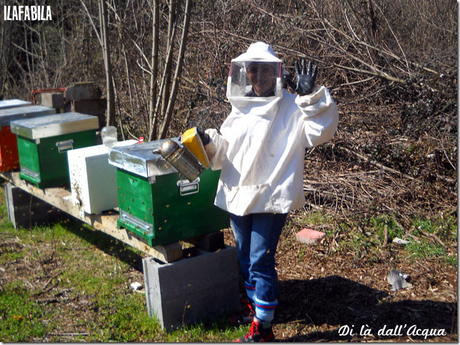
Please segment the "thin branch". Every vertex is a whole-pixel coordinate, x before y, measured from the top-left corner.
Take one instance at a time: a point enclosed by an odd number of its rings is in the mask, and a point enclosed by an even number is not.
[[[90,13],[89,12],[83,0],[80,0],[80,2],[85,10],[90,21],[91,25],[92,25],[95,32],[100,45],[103,46],[103,43],[98,31],[94,23]]]
[[[146,63],[149,69],[152,70],[152,67],[149,60],[137,43],[131,38],[131,40],[140,53],[143,59]],[[144,70],[150,74],[151,74],[151,72],[145,69]],[[142,68],[140,65],[138,66]]]
[[[334,63],[333,65],[338,68],[339,68],[352,71],[363,74],[371,75],[389,80],[390,81],[397,82],[402,84],[406,84],[405,80],[394,77],[391,76],[383,72],[379,71],[371,71],[363,70],[355,68],[344,66]]]

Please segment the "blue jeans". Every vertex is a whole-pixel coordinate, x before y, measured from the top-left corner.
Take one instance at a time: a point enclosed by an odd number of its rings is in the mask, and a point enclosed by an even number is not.
[[[279,290],[279,286],[277,273],[275,269],[275,254],[281,231],[286,221],[287,214],[262,213],[239,216],[230,213],[231,221],[236,243],[238,260],[241,268],[249,298],[266,305],[276,307],[276,301]]]

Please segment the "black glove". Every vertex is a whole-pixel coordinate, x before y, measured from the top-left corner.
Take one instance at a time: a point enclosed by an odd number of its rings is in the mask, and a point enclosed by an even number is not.
[[[312,62],[310,61],[308,65],[308,71],[306,70],[305,59],[302,59],[302,70],[300,74],[299,66],[297,61],[295,61],[296,77],[297,83],[295,83],[286,76],[285,77],[286,82],[295,92],[301,96],[306,95],[312,93],[315,87],[315,81],[317,73],[317,66],[313,66],[313,73],[312,70]]]
[[[206,133],[205,133],[203,129],[199,127],[197,127],[197,132],[199,135],[202,142],[204,146],[206,145],[211,141],[210,136]]]

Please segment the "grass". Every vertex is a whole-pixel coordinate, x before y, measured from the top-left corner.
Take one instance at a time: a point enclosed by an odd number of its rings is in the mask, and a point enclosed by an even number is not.
[[[410,257],[414,259],[434,259],[439,260],[455,267],[457,267],[457,254],[455,249],[451,247],[450,243],[457,240],[457,225],[456,220],[452,215],[446,218],[442,217],[435,219],[422,219],[418,218],[413,221],[412,229],[416,239],[412,241],[407,245],[407,250],[410,254]]]
[[[452,243],[457,243],[457,220],[455,216],[442,214],[437,218],[424,218],[414,217],[408,229],[403,228],[397,219],[397,215],[385,214],[362,220],[353,220],[337,223],[329,214],[322,212],[313,212],[297,221],[291,220],[288,226],[295,227],[324,227],[328,238],[332,238],[338,233],[338,249],[332,251],[338,253],[351,252],[356,260],[366,258],[373,262],[380,262],[379,258],[386,239],[388,245],[396,238],[401,238],[410,241],[406,246],[402,247],[407,258],[414,260],[422,259],[429,260],[437,260],[457,268],[457,258],[456,247],[452,247]],[[306,254],[305,247],[300,247],[298,253],[298,257],[301,262]]]
[[[2,341],[19,342],[25,341],[31,337],[42,337],[46,332],[46,326],[35,320],[41,320],[44,316],[44,310],[31,299],[31,295],[24,284],[20,282],[13,282],[3,285],[0,294],[0,310],[2,322],[0,324],[0,332]]]
[[[32,229],[14,229],[9,221],[4,203],[4,190],[0,187],[0,231],[3,242],[0,248],[0,268],[15,275],[14,279],[0,279],[0,342],[58,341],[113,342],[197,342],[206,341],[215,342],[230,341],[246,332],[246,328],[228,328],[224,319],[218,319],[192,326],[170,333],[163,331],[156,319],[148,317],[145,294],[134,292],[129,285],[135,280],[144,284],[140,266],[142,257],[138,251],[102,233],[96,231],[76,220],[69,219],[49,226],[36,227]],[[71,337],[63,338],[64,334],[71,334]]]
[[[53,291],[71,291],[69,299],[74,303],[83,301],[88,310],[83,311],[72,308],[53,308],[52,304],[42,304],[36,302],[51,297],[47,288],[36,285],[36,289],[32,289],[24,283],[2,281],[0,292],[0,340],[7,342],[20,342],[47,337],[48,341],[54,341],[53,334],[72,333],[77,334],[71,341],[109,342],[158,341],[164,342],[191,341],[227,341],[241,335],[244,330],[221,328],[224,323],[218,324],[189,326],[183,330],[170,333],[164,332],[157,321],[147,315],[145,295],[141,293],[134,293],[130,288],[129,272],[133,270],[132,263],[122,261],[123,256],[109,255],[105,252],[97,249],[83,238],[90,235],[94,239],[103,235],[87,229],[77,229],[83,233],[83,237],[77,236],[75,228],[68,232],[60,223],[50,227],[38,227],[31,230],[14,230],[4,226],[1,231],[8,236],[17,238],[24,246],[17,258],[37,263],[35,275],[42,281],[46,281],[55,275],[48,287],[54,285]],[[136,257],[136,253],[121,243],[111,243],[112,254],[121,252],[126,257]],[[5,255],[2,251],[0,258],[0,267],[8,266],[17,261],[10,252]],[[49,251],[38,251],[30,244],[33,240],[36,243],[48,243]],[[62,319],[68,319],[68,328],[62,330]],[[60,319],[59,324],[52,321]],[[103,240],[110,242],[107,238]]]
[[[2,226],[2,232],[8,236],[17,238],[23,247],[16,259],[9,253],[0,255],[0,266],[7,267],[11,265],[12,260],[23,259],[35,266],[32,270],[36,280],[45,281],[52,280],[48,286],[38,283],[26,282],[35,285],[35,290],[24,283],[2,281],[0,296],[0,337],[2,341],[20,342],[42,337],[48,335],[49,342],[54,340],[49,334],[67,333],[84,334],[74,340],[83,339],[87,341],[134,341],[147,336],[153,330],[158,330],[159,326],[154,319],[149,319],[145,312],[145,295],[129,293],[126,273],[130,266],[116,258],[96,249],[90,244],[60,224],[49,227],[38,227],[31,230],[15,230]],[[70,301],[88,299],[91,311],[83,313],[72,308],[51,308],[54,302],[42,304],[36,301],[52,300],[54,296],[47,291],[50,286],[54,286],[53,291],[71,291]],[[63,330],[53,320],[68,319],[69,329]],[[32,245],[33,242],[48,244],[44,250]],[[79,332],[78,329],[86,329],[90,332]],[[88,313],[92,322],[88,324]],[[94,236],[99,237],[101,235],[93,232]],[[87,232],[91,230],[79,230]]]

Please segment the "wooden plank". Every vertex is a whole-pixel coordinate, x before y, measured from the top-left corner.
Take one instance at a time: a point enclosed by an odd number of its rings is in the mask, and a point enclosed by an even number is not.
[[[172,262],[182,259],[182,245],[178,242],[165,245],[151,247],[139,240],[126,230],[117,228],[118,212],[114,210],[108,212],[101,215],[90,215],[83,212],[73,199],[70,191],[63,188],[49,188],[41,189],[28,182],[19,178],[19,172],[1,172],[0,176],[17,187],[48,203],[72,216],[113,237],[147,254],[164,262]]]

